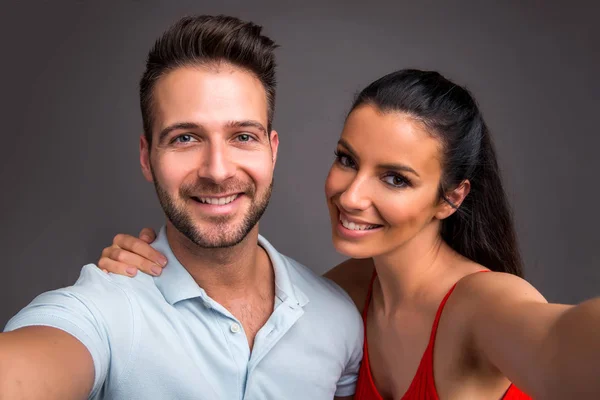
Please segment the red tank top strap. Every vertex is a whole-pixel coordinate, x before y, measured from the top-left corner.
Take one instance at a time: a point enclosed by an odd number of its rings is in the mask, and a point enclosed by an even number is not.
[[[364,308],[362,313],[363,319],[364,332],[363,357],[359,372],[355,396],[355,400],[383,400],[376,387],[373,379],[370,367],[368,351],[367,332],[367,316],[372,294],[374,281],[377,276],[376,271],[374,271],[369,286]]]
[[[449,298],[455,289],[460,280],[454,284],[446,294],[440,304],[436,313],[431,333],[429,342],[429,346],[433,348],[440,319],[444,308]],[[490,272],[490,270],[480,270],[475,273],[484,272]]]
[[[446,294],[438,307],[432,328],[429,341],[429,346],[433,348],[437,332],[440,319],[444,308],[450,296],[453,292],[458,282],[456,282]]]

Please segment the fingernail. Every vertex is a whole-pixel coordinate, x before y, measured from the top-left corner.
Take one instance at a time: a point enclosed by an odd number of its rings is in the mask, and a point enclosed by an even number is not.
[[[159,276],[160,275],[162,271],[161,268],[157,267],[153,267],[155,266],[151,267],[152,274],[153,273],[155,276]]]
[[[146,235],[142,235],[141,238],[144,241],[148,242],[150,241],[150,237]]]
[[[160,260],[159,261],[158,264],[164,266],[167,264],[167,259],[163,257],[162,257],[158,259]]]
[[[128,267],[126,270],[127,274],[132,275],[130,276],[134,276],[135,275],[137,270],[136,269],[132,267]]]

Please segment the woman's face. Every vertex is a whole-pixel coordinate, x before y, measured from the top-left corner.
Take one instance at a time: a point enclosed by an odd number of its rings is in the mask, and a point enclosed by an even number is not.
[[[440,225],[437,221],[444,211],[438,191],[442,171],[440,142],[427,132],[423,124],[405,114],[396,112],[383,113],[371,105],[363,105],[352,111],[347,120],[337,146],[336,159],[330,170],[325,187],[332,226],[333,241],[337,251],[353,258],[375,257],[389,253],[418,236],[424,229],[432,224]]]

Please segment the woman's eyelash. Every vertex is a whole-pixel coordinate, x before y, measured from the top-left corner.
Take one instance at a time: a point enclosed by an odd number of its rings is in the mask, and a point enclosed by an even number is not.
[[[334,153],[336,157],[336,162],[343,166],[343,167],[354,168],[356,164],[355,163],[351,156],[346,153],[339,150],[335,150]]]
[[[381,179],[385,182],[385,183],[395,188],[399,188],[408,187],[412,186],[412,185],[411,181],[407,178],[400,174],[394,173],[390,173],[386,175]]]
[[[399,173],[393,172],[387,172],[381,179],[384,183],[393,188],[403,188],[412,186],[412,182],[407,178]],[[352,158],[350,155],[343,151],[336,149],[334,153],[337,163],[346,168],[357,168],[356,162]]]

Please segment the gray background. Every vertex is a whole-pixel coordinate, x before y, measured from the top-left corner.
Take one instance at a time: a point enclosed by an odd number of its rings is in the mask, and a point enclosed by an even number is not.
[[[279,86],[275,124],[281,143],[274,196],[260,230],[280,250],[322,273],[343,259],[331,248],[323,185],[343,119],[354,94],[367,83],[384,74],[407,66],[438,70],[474,91],[494,135],[505,180],[514,209],[529,280],[552,302],[577,302],[600,293],[598,183],[600,138],[598,134],[600,50],[599,6],[577,2],[516,1],[492,2],[355,1],[247,2],[172,1],[116,2],[45,1],[4,4],[0,12],[0,54],[2,154],[0,158],[1,222],[0,327],[38,293],[75,282],[82,264],[95,261],[117,232],[137,233],[142,226],[160,227],[163,217],[151,185],[143,181],[138,162],[138,136],[141,131],[137,87],[148,49],[156,37],[171,23],[185,14],[226,13],[259,22],[279,44]]]

